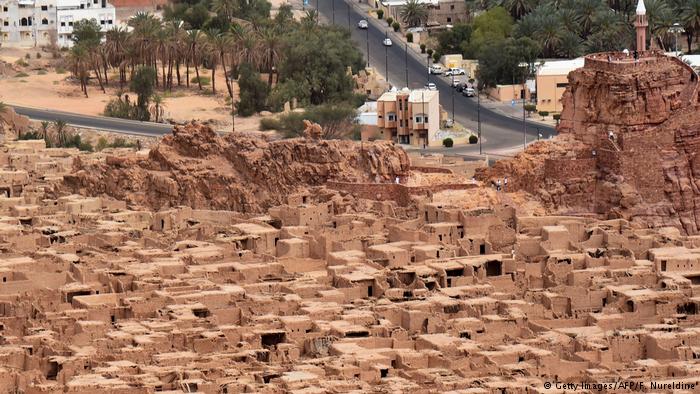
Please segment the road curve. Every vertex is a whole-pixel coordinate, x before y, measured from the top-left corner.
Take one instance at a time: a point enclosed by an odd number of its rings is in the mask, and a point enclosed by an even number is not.
[[[157,137],[171,133],[172,129],[172,125],[149,122],[144,122],[114,118],[97,116],[84,115],[60,111],[45,109],[40,109],[14,105],[7,103],[7,105],[13,107],[17,113],[28,117],[35,120],[52,122],[58,120],[62,120],[72,126],[90,128],[117,133],[150,137]]]
[[[326,23],[334,23],[338,26],[349,28],[357,47],[367,56],[367,42],[369,41],[369,55],[370,65],[384,75],[388,64],[389,83],[399,88],[406,86],[406,76],[407,72],[409,88],[419,88],[429,81],[436,84],[440,92],[440,103],[451,115],[453,94],[455,105],[454,111],[456,121],[473,130],[477,130],[477,103],[475,98],[467,98],[456,92],[448,83],[452,80],[441,76],[427,75],[427,56],[416,53],[410,49],[407,57],[404,45],[400,44],[398,37],[384,22],[368,17],[354,4],[354,0],[325,0],[318,2],[322,19]],[[515,148],[523,146],[524,139],[523,132],[524,128],[522,120],[513,118],[486,108],[482,106],[480,110],[481,127],[484,138],[484,151],[511,151]],[[556,133],[554,128],[540,124],[527,122],[525,128],[528,142],[535,140],[539,130],[545,138]],[[450,150],[455,153],[478,152],[478,145]],[[357,21],[366,18],[369,22],[369,30],[357,29]],[[386,33],[394,41],[394,46],[388,47],[381,45]],[[316,2],[311,2],[310,7],[315,7]]]

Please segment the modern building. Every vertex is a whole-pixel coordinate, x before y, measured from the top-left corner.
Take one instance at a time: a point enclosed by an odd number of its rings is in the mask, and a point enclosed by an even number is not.
[[[466,2],[462,0],[418,0],[422,3],[427,5],[429,12],[428,19],[425,26],[429,28],[444,27],[459,22],[466,21],[468,17]],[[368,4],[373,5],[377,8],[384,10],[386,16],[390,16],[395,20],[401,22],[401,17],[400,15],[402,7],[406,5],[407,0],[368,0]]]
[[[51,37],[56,32],[56,11],[55,0],[9,0],[1,3],[0,16],[0,41],[3,45],[8,44],[15,44],[19,46],[29,46],[44,45],[50,43]]]
[[[94,19],[99,23],[103,31],[110,29],[116,23],[116,15],[115,8],[105,0],[11,0],[1,3],[0,16],[0,41],[2,45],[23,47],[47,45],[54,41],[61,47],[72,47],[72,31],[74,22],[86,19]]]
[[[386,92],[377,101],[377,138],[393,140],[401,144],[408,144],[418,146],[439,146],[443,142],[436,137],[439,130],[440,118],[439,91],[421,89],[411,91],[405,88],[403,90]]]
[[[105,0],[57,0],[57,18],[58,45],[62,47],[70,47],[73,45],[72,38],[73,27],[74,23],[80,20],[86,20],[93,19],[97,21],[103,32],[109,30],[115,25],[116,15],[116,11],[114,7]]]
[[[563,107],[561,100],[563,94],[568,86],[568,76],[570,72],[584,66],[584,58],[578,58],[572,60],[546,61],[539,66],[536,75],[537,111],[546,111],[552,113],[558,113],[562,111]]]

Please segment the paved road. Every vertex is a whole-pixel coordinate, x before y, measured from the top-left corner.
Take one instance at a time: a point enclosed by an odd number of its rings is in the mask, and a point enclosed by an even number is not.
[[[168,124],[162,124],[150,122],[142,122],[113,118],[83,115],[59,111],[44,109],[40,109],[18,106],[7,103],[12,106],[18,114],[24,115],[34,120],[49,121],[63,120],[68,124],[73,126],[91,128],[125,134],[146,136],[155,137],[171,133],[172,126]]]
[[[318,2],[322,21],[332,24],[334,18],[336,26],[350,27],[353,39],[361,51],[367,56],[367,42],[369,41],[370,65],[384,75],[388,66],[389,82],[398,88],[406,87],[406,72],[408,72],[409,88],[419,88],[429,81],[436,84],[440,92],[440,103],[451,116],[453,93],[455,105],[455,120],[473,130],[477,130],[477,103],[475,98],[463,97],[450,86],[451,78],[427,74],[427,56],[416,53],[409,48],[407,57],[404,45],[397,40],[394,32],[390,30],[384,21],[378,21],[374,18],[369,18],[352,2],[356,0],[323,0]],[[482,105],[480,112],[482,134],[484,138],[483,151],[510,151],[523,145],[523,121],[484,108]],[[526,128],[528,142],[536,140],[538,128],[545,137],[555,133],[554,128],[528,122]],[[457,153],[478,152],[478,145],[466,147],[454,148],[450,152]],[[363,30],[357,28],[357,22],[362,19],[369,19],[369,29]],[[381,45],[386,33],[395,44],[389,48]],[[310,6],[316,7],[316,2],[312,0]],[[335,16],[333,19],[333,8],[335,8]]]

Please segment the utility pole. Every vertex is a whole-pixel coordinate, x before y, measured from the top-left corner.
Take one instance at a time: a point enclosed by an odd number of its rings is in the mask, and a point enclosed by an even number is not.
[[[526,132],[526,120],[525,99],[524,97],[522,102],[523,104],[523,136],[524,140],[523,143],[524,143],[523,147],[525,150],[526,146],[527,139]]]
[[[332,23],[335,24],[335,0],[331,0],[332,6]]]
[[[480,111],[480,91],[478,88],[478,84],[477,87],[476,91],[477,99],[477,126],[479,145],[479,154],[482,155],[482,134],[481,130]]]
[[[408,54],[407,41],[405,44],[405,69],[406,87],[410,86],[409,85],[408,66]]]
[[[351,22],[350,11],[350,7],[349,3],[346,3],[347,9],[347,15],[348,29],[351,30]]]
[[[316,24],[318,25],[320,22],[320,13],[319,0],[316,0]]]

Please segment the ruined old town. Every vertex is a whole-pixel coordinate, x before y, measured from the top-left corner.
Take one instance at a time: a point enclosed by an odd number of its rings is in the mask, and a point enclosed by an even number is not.
[[[700,0],[517,0],[495,1],[433,0],[0,0],[0,365],[0,393],[49,394],[251,393],[280,394],[365,393],[700,393],[700,181],[700,55]]]

